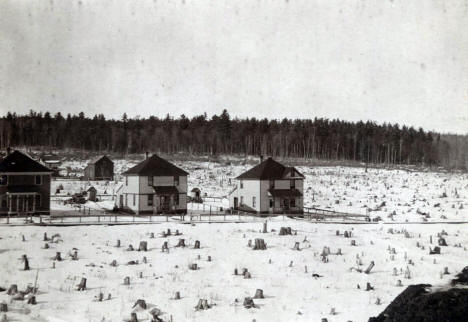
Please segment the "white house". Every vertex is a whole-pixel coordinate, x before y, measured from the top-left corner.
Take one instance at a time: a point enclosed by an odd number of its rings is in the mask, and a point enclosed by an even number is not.
[[[259,213],[303,213],[303,195],[304,177],[295,167],[287,167],[274,160],[270,157],[251,169],[237,177],[236,188],[229,194],[230,208],[237,209]]]
[[[187,213],[187,179],[188,173],[169,162],[156,155],[147,158],[139,164],[123,173],[124,181],[123,186],[117,190],[116,206],[120,209],[138,214]]]

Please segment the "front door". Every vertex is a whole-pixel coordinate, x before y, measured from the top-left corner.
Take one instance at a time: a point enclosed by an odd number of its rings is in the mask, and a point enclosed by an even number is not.
[[[234,209],[237,209],[238,207],[238,198],[236,197],[234,197]]]
[[[289,210],[289,199],[284,199],[284,210]]]
[[[162,211],[166,211],[170,210],[170,196],[165,195],[161,195],[163,196],[160,196],[160,206]]]

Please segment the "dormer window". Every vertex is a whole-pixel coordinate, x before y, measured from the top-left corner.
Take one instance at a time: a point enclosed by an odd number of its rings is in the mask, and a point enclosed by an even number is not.
[[[1,175],[0,178],[0,185],[7,185],[8,183],[8,176],[6,175]]]
[[[42,185],[42,176],[40,175],[36,175],[35,178],[35,184],[38,185]]]

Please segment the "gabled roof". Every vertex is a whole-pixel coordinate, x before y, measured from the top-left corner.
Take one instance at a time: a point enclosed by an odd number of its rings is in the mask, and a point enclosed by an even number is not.
[[[99,156],[95,158],[88,163],[88,165],[90,164],[94,164],[101,160],[101,159],[105,159],[104,158],[109,160],[109,161],[113,163],[113,161],[106,155],[102,155],[104,156]]]
[[[122,173],[124,175],[154,176],[187,176],[189,173],[181,169],[164,159],[156,155],[152,155],[154,156],[149,157],[137,165]]]
[[[0,172],[54,172],[48,168],[40,163],[36,161],[29,156],[17,150],[15,150],[10,154],[3,159],[0,163]]]
[[[289,174],[293,173],[292,177],[296,177],[298,176],[304,178],[302,174],[293,167],[287,167],[269,157],[264,161],[237,177],[236,179],[246,179],[269,180],[276,180],[285,178]]]

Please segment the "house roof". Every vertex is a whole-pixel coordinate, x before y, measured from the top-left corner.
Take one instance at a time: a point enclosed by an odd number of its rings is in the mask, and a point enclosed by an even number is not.
[[[200,189],[195,187],[195,188],[192,189],[191,192],[200,192]]]
[[[302,196],[302,193],[297,189],[269,189],[268,192],[274,197],[297,197]]]
[[[154,189],[156,194],[159,195],[163,194],[172,195],[177,194],[179,193],[178,189],[174,186],[153,186]]]
[[[0,163],[0,172],[53,172],[49,168],[36,161],[29,156],[17,150],[15,150],[10,154],[3,159]]]
[[[269,157],[264,161],[237,177],[236,179],[247,179],[270,180],[276,180],[285,178],[288,174],[292,174],[293,178],[295,173],[300,177],[305,178],[302,174],[293,167],[287,167]]]
[[[125,175],[153,176],[187,176],[189,173],[181,169],[164,159],[156,155],[152,155],[154,156],[149,157],[135,166],[126,171],[121,174]]]
[[[99,156],[95,158],[88,163],[88,165],[90,164],[94,164],[101,160],[101,159],[105,159],[104,158],[109,160],[109,161],[113,163],[113,161],[106,155],[101,155],[103,156]]]

